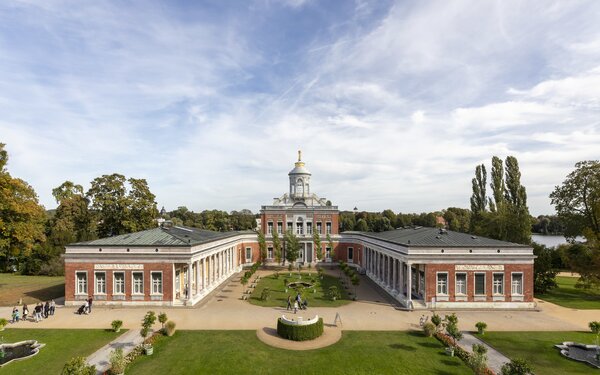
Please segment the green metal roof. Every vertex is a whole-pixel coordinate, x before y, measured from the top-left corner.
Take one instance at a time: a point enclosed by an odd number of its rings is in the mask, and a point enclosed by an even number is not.
[[[88,246],[92,247],[101,246],[191,246],[246,233],[255,233],[248,231],[241,231],[219,232],[194,228],[173,226],[174,227],[159,227],[142,231],[89,241],[70,244],[69,246]]]
[[[524,245],[477,236],[469,234],[427,227],[417,227],[413,228],[403,228],[382,232],[343,232],[346,233],[356,233],[366,237],[370,237],[405,246],[412,247],[510,247],[529,247]]]

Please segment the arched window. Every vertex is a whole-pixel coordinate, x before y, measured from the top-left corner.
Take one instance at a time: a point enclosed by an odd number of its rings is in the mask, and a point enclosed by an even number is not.
[[[303,181],[300,179],[298,179],[296,183],[296,194],[299,195],[303,195],[304,193],[304,188]]]

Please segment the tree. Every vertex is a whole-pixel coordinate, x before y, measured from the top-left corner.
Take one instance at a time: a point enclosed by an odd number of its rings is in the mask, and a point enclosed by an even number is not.
[[[11,176],[5,168],[8,161],[8,154],[4,149],[5,145],[0,142],[0,269],[8,270],[12,259],[16,260],[28,256],[35,246],[45,241],[45,231],[44,224],[46,217],[44,209],[38,202],[37,196],[33,188],[23,180]]]
[[[98,234],[102,237],[117,235],[151,228],[156,225],[154,220],[158,215],[154,194],[150,192],[146,180],[130,178],[126,180],[125,176],[117,174],[99,176],[92,181],[91,186],[86,195],[90,199],[92,209],[98,213],[100,221],[98,227]],[[130,188],[127,192],[126,182],[130,183]]]
[[[355,299],[357,299],[357,287],[359,286],[360,282],[360,277],[355,272],[351,278],[351,282],[354,287],[355,291]]]
[[[569,174],[561,186],[556,186],[553,192],[550,194],[551,202],[555,207],[557,213],[565,228],[565,235],[572,243],[577,235],[584,235],[588,240],[595,239],[596,241],[600,240],[600,162],[596,161],[583,161],[575,165],[576,169]]]
[[[508,214],[506,229],[505,240],[511,242],[522,244],[529,244],[531,241],[531,216],[527,204],[527,196],[525,187],[520,183],[521,175],[517,159],[513,156],[508,156],[505,161],[506,171],[506,179],[505,198],[507,205],[507,216]]]
[[[593,244],[588,242],[587,244],[579,244],[579,243],[571,245],[564,251],[565,262],[571,271],[579,273],[580,277],[575,286],[578,287],[587,289],[600,286],[600,249]]]
[[[555,277],[557,273],[552,264],[552,254],[553,250],[547,248],[546,246],[535,243],[533,243],[533,250],[536,257],[534,261],[534,292],[543,294],[557,286]]]
[[[285,259],[291,263],[295,262],[299,255],[300,245],[298,239],[291,231],[287,231],[284,236],[285,242]]]
[[[361,232],[368,232],[369,230],[368,224],[367,224],[365,220],[361,218],[356,223],[355,230]]]
[[[74,357],[65,364],[61,373],[63,375],[96,375],[96,368],[92,365],[88,365],[85,357]]]
[[[322,246],[321,242],[320,235],[317,231],[314,231],[313,234],[313,242],[316,253],[317,258],[320,262],[321,261],[323,257],[322,250]]]
[[[330,257],[332,260],[335,259],[335,251],[334,244],[331,237],[329,233],[328,233],[326,237],[327,242],[330,249]]]
[[[265,237],[262,231],[258,231],[258,240],[260,256],[261,262],[264,263],[266,258],[267,258],[267,246]]]
[[[274,250],[274,255],[276,263],[281,263],[282,259],[282,248],[281,243],[278,232],[276,229],[273,233],[272,237],[272,241]]]
[[[83,187],[70,181],[66,181],[58,187],[52,190],[52,194],[59,205],[63,200],[74,198],[72,197],[76,196],[83,196]]]

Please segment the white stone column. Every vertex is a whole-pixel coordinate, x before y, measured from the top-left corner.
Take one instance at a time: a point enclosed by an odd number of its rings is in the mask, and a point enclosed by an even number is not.
[[[186,301],[190,301],[192,297],[192,263],[190,259],[187,264],[186,280],[187,288],[186,286],[187,292]]]
[[[206,257],[202,259],[202,286],[203,292],[206,287],[207,277],[207,268]]]
[[[412,301],[412,273],[411,264],[407,262],[407,307],[411,307]]]
[[[392,267],[392,289],[393,293],[397,293],[397,260],[394,258],[391,259],[393,260]]]

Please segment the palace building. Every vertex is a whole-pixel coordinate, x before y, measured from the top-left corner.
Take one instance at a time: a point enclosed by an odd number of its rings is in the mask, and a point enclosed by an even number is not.
[[[267,246],[266,264],[275,264],[278,258],[285,259],[285,233],[293,232],[301,245],[297,263],[313,265],[343,261],[357,268],[401,304],[410,309],[440,308],[494,308],[533,309],[533,251],[531,247],[436,228],[408,227],[379,233],[361,232],[339,232],[339,210],[330,201],[312,192],[311,175],[299,153],[298,160],[289,174],[289,191],[267,205],[261,206],[258,230],[264,234]],[[253,231],[216,232],[172,225],[166,222],[154,229],[67,245],[65,253],[65,304],[75,305],[92,295],[95,304],[131,306],[140,305],[176,306],[194,305],[237,272],[261,259],[257,233]],[[315,233],[319,236],[320,248],[315,247]],[[281,244],[280,255],[276,244],[278,237]]]

